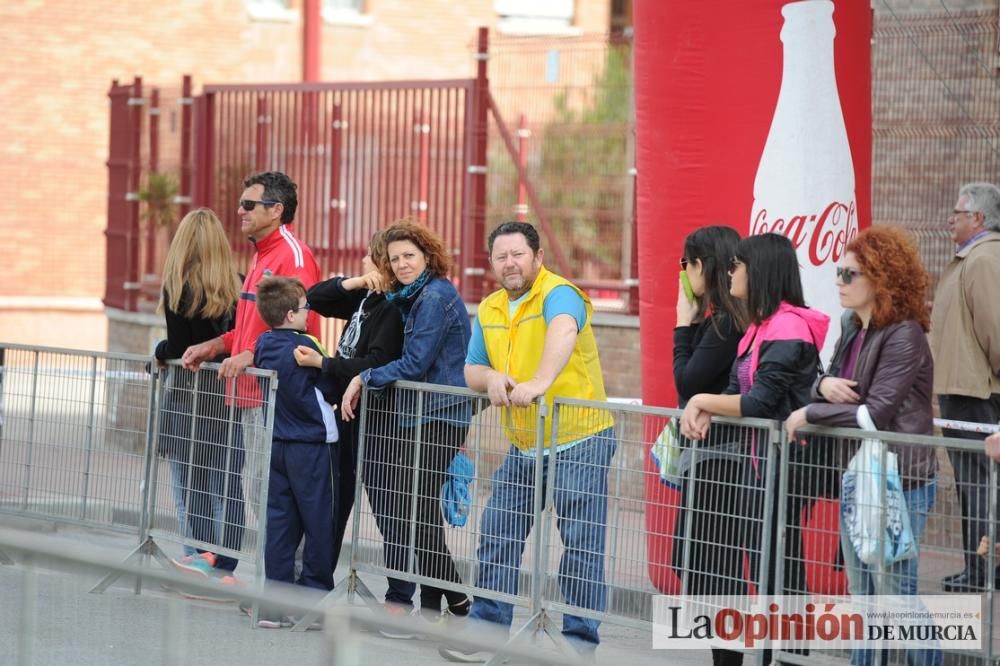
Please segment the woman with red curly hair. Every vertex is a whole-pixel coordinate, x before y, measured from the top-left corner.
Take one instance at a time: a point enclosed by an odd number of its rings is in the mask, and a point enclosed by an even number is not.
[[[929,435],[933,432],[932,394],[933,362],[926,334],[929,329],[929,313],[926,301],[929,279],[922,265],[916,243],[905,231],[893,226],[877,226],[863,231],[848,246],[836,274],[841,306],[849,310],[842,320],[843,331],[834,353],[829,373],[821,376],[814,385],[812,403],[793,412],[785,422],[789,438],[794,440],[796,430],[806,424],[860,428],[866,411],[878,430]],[[937,463],[934,448],[889,444],[889,449],[897,454],[913,537],[918,544],[935,500]],[[883,575],[876,575],[860,560],[842,526],[841,542],[851,595],[916,595],[918,558],[902,560],[887,567]],[[940,666],[942,658],[939,650],[907,650],[907,661],[909,665]],[[874,662],[875,650],[852,650],[851,665],[868,666]]]

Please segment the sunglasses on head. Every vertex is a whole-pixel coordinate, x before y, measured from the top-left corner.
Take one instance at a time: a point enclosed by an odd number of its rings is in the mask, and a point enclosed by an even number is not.
[[[247,212],[253,211],[258,204],[268,207],[280,203],[279,201],[269,200],[248,200],[244,199],[239,201],[239,205]]]
[[[862,272],[856,269],[840,267],[837,267],[836,272],[837,277],[846,285],[850,285],[854,278],[865,275]]]

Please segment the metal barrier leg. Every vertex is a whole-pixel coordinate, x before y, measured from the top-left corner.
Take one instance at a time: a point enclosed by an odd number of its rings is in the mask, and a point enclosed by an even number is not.
[[[121,564],[130,564],[138,561],[143,567],[150,556],[162,565],[164,569],[172,569],[171,559],[150,536],[126,557]],[[89,593],[99,594],[105,591],[124,574],[120,571],[113,571],[108,574],[91,589]],[[141,580],[141,576],[137,576],[137,583]]]

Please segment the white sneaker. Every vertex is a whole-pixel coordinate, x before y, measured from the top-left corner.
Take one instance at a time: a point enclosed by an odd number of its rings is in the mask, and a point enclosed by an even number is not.
[[[384,612],[391,618],[398,621],[408,620],[420,612],[418,610],[404,605],[386,602],[383,607]],[[393,627],[378,628],[379,634],[387,638],[405,640],[411,640],[417,638],[417,633]]]
[[[495,654],[486,651],[466,650],[449,647],[441,647],[438,651],[441,656],[448,661],[460,663],[487,663]]]

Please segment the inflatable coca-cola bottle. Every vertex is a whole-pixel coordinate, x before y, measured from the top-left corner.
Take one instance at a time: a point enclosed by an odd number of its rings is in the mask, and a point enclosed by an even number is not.
[[[826,365],[839,334],[840,305],[835,284],[836,266],[847,244],[858,232],[856,211],[854,167],[835,76],[834,59],[834,3],[829,0],[806,0],[785,4],[781,11],[784,21],[780,36],[783,46],[783,74],[776,108],[754,182],[754,203],[750,223],[750,234],[774,232],[788,236],[797,248],[807,306],[822,310],[831,317],[831,327],[822,357]]]

